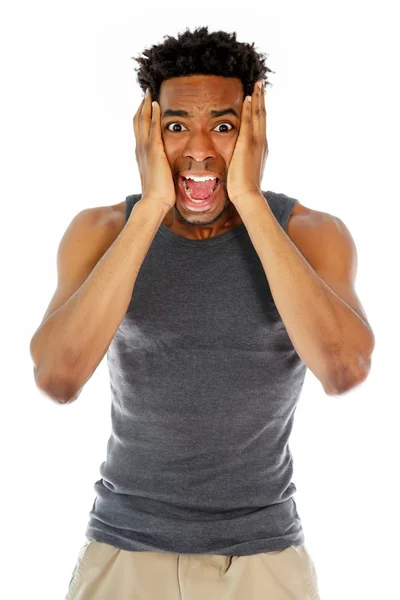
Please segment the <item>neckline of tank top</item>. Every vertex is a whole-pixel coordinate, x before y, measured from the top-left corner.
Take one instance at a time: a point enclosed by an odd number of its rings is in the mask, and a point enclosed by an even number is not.
[[[172,231],[163,223],[161,223],[158,232],[164,237],[177,244],[188,246],[197,247],[201,246],[204,247],[218,244],[229,240],[247,231],[245,224],[243,223],[231,229],[210,238],[200,239],[192,239],[186,238]],[[268,191],[262,193],[267,201],[266,194],[271,193]]]

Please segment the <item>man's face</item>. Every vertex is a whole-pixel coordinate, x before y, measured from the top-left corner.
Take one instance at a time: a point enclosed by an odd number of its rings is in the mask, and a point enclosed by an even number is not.
[[[226,188],[227,172],[239,132],[241,111],[244,98],[243,86],[240,79],[209,75],[194,75],[169,79],[163,82],[160,89],[159,102],[161,109],[161,127],[164,146],[174,179],[176,194],[175,209],[186,223],[196,225],[209,225],[219,218],[230,203]],[[182,172],[186,175],[209,174],[219,177],[216,190],[205,203],[193,203],[186,193]],[[187,115],[170,113],[165,111],[185,111]],[[211,111],[219,111],[219,115],[213,115]],[[230,111],[225,114],[221,111]]]

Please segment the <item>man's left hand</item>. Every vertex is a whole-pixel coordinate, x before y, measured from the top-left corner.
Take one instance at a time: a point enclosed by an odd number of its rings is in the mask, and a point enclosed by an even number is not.
[[[246,195],[254,193],[262,194],[261,183],[268,152],[266,125],[265,95],[263,81],[255,83],[251,102],[245,97],[242,108],[240,128],[234,151],[229,165],[227,177],[227,190],[229,198],[233,204]],[[261,88],[257,84],[261,82]]]

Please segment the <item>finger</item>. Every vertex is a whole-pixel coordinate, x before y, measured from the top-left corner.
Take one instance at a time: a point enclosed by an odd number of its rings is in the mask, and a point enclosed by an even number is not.
[[[155,146],[162,145],[163,147],[163,142],[161,134],[161,118],[160,120],[161,111],[160,106],[158,102],[154,101],[151,105],[152,109],[152,116],[150,125],[150,129],[149,142],[153,147]]]
[[[139,105],[139,106],[134,116],[133,121],[134,127],[139,125],[138,124],[139,119],[142,109],[145,99],[145,97],[144,97]]]
[[[143,189],[143,178],[141,169],[140,165],[141,157],[140,158],[141,152],[141,144],[139,124],[139,120],[145,99],[143,98],[136,112],[133,121],[133,125],[136,145],[135,143],[135,152],[136,160],[138,164],[142,191]]]
[[[265,102],[265,85],[263,80],[262,85],[260,91],[260,96],[259,94],[260,100],[260,134],[262,142],[266,142],[267,136],[267,118]]]
[[[141,113],[145,98],[143,98],[143,99],[138,108],[138,109],[135,114],[133,121],[134,132],[137,146],[140,144],[140,137],[139,122],[139,118]]]
[[[143,104],[139,119],[139,123],[140,135],[142,143],[146,146],[149,141],[149,136],[152,113],[151,100],[151,96],[149,88],[147,88],[146,93]]]
[[[252,129],[252,96],[246,96],[243,102],[242,106],[240,127],[238,136],[237,143],[241,144],[241,143],[246,141],[250,138],[251,139],[253,134]]]
[[[262,116],[262,111],[261,102],[262,90],[259,85],[261,82],[261,88],[263,83],[262,81],[257,81],[254,87],[252,99],[252,119],[253,125],[254,139],[258,144],[262,138],[262,122],[261,124]]]

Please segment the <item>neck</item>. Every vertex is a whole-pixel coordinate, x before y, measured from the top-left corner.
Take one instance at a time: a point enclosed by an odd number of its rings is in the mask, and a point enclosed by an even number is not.
[[[165,217],[163,223],[172,231],[177,234],[189,239],[206,239],[214,237],[235,227],[243,223],[234,205],[229,201],[225,209],[214,222],[202,224],[196,223],[194,224],[187,221],[178,211],[175,204]]]

